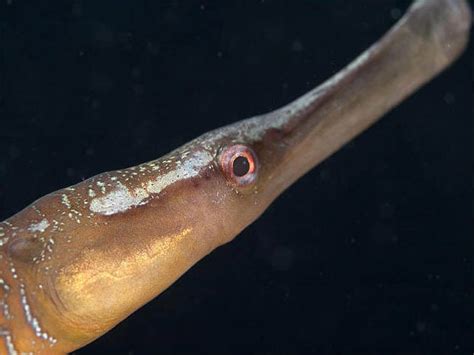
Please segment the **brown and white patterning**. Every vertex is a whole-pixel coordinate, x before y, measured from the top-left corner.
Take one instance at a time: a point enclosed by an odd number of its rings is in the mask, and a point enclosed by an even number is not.
[[[241,121],[205,134],[159,159],[126,169],[103,173],[80,183],[45,196],[0,224],[0,354],[59,354],[75,350],[96,339],[169,286],[194,264],[217,247],[228,242],[261,214],[276,197],[301,176],[379,119],[389,110],[454,61],[466,46],[470,25],[470,11],[464,0],[419,0],[409,9],[407,14],[381,39],[335,76],[289,105],[270,113]]]

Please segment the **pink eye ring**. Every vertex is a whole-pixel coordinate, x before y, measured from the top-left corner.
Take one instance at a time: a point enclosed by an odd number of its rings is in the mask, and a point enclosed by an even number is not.
[[[252,149],[244,145],[236,144],[225,148],[221,154],[220,163],[222,169],[227,179],[234,184],[241,187],[249,186],[256,181],[257,176],[258,164],[256,155]]]

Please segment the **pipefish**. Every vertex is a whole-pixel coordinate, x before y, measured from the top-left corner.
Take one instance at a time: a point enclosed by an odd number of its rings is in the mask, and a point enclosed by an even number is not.
[[[217,247],[230,241],[261,214],[275,198],[302,175],[337,150],[350,139],[364,130],[390,109],[452,62],[465,47],[470,20],[466,4],[461,1],[418,1],[390,32],[343,70],[317,88],[285,107],[205,134],[159,159],[130,168],[101,174],[81,183],[45,196],[1,224],[2,250],[1,269],[3,294],[2,345],[5,352],[63,353],[79,348],[98,337],[165,289],[195,263]]]

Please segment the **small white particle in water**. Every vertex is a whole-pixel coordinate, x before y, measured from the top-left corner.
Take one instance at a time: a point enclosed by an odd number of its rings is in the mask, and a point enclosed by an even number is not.
[[[28,230],[32,232],[39,232],[41,233],[45,231],[50,225],[49,221],[46,219],[44,219],[38,223],[32,224],[28,227]]]
[[[396,20],[400,18],[401,14],[401,10],[397,8],[392,8],[390,11],[390,15],[392,18],[392,19]]]

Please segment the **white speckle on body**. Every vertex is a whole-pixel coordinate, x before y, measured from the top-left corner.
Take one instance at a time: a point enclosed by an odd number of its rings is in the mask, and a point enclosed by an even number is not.
[[[105,183],[101,181],[97,181],[96,184],[99,188],[100,186],[100,191],[103,193],[107,192],[106,191],[106,185]]]
[[[147,191],[150,193],[157,194],[159,193],[168,186],[180,180],[187,179],[197,175],[201,169],[207,166],[213,159],[212,155],[208,152],[204,150],[193,153],[195,154],[191,157],[182,163],[183,164],[178,165],[176,169],[166,173],[166,174],[159,176],[154,180],[148,182],[147,187]]]
[[[153,194],[157,194],[167,187],[181,180],[187,179],[198,175],[200,170],[208,165],[213,160],[213,156],[206,150],[200,150],[195,152],[181,164],[176,164],[175,168],[163,174],[156,176],[151,180],[144,184],[143,187],[138,187],[132,190],[119,181],[115,184],[115,188],[107,194],[103,196],[94,198],[91,202],[89,207],[92,212],[104,215],[111,215],[126,211],[130,208],[146,204],[148,198]],[[98,181],[97,185],[100,186]]]
[[[35,233],[35,232],[39,232],[41,233],[45,231],[50,225],[49,221],[47,219],[43,219],[38,223],[31,224],[28,228],[29,231]]]
[[[9,306],[7,302],[7,299],[9,295],[10,291],[10,286],[3,280],[5,279],[0,278],[0,288],[1,292],[0,293],[2,296],[0,301],[0,305],[3,309],[3,313],[4,317],[8,320],[11,319],[11,315],[9,310]]]
[[[18,353],[15,348],[14,346],[10,332],[2,328],[0,328],[0,336],[4,337],[8,355],[17,355]]]
[[[12,274],[12,277],[15,279],[19,278],[18,277],[18,275],[17,275],[15,267],[14,268],[13,264],[9,265],[11,266],[10,270]]]
[[[47,340],[52,344],[56,344],[56,339],[48,335],[48,333],[44,332],[41,327],[37,318],[33,316],[30,306],[28,302],[24,285],[20,285],[20,294],[21,302],[25,317],[26,320],[33,330],[36,336],[45,340]]]
[[[132,207],[140,205],[150,195],[143,189],[138,188],[134,190],[134,193],[131,193],[128,188],[118,181],[116,189],[110,192],[106,195],[102,197],[98,197],[92,200],[90,206],[90,210],[93,212],[104,215],[111,215],[125,211]]]
[[[62,196],[61,200],[62,204],[66,206],[67,208],[71,208],[71,205],[67,195],[66,194],[62,194]]]

